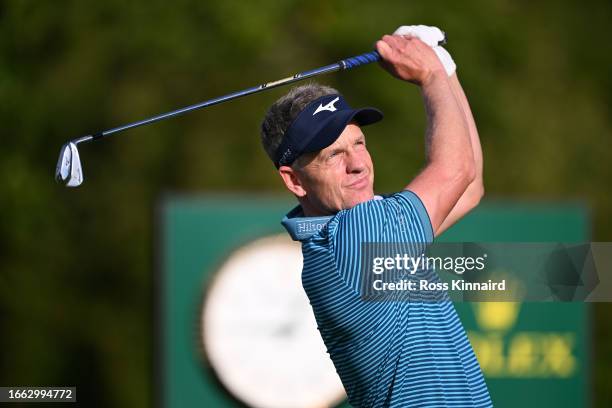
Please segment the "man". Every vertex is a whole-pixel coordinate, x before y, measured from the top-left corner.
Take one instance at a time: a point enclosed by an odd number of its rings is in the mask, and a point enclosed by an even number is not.
[[[302,242],[304,261],[302,282],[313,309],[320,332],[352,405],[358,407],[449,406],[475,407],[492,405],[479,365],[451,302],[364,301],[361,291],[362,243],[408,243],[423,251],[425,246],[478,204],[483,194],[481,149],[478,134],[465,96],[456,76],[454,63],[446,51],[437,46],[441,32],[433,27],[403,26],[393,35],[385,35],[376,44],[384,68],[400,80],[411,82],[420,87],[428,117],[426,166],[402,191],[385,198],[373,195],[374,169],[361,127],[382,120],[382,113],[374,108],[352,109],[335,89],[313,84],[295,88],[270,108],[262,124],[262,139],[265,150],[274,162],[285,185],[297,197],[299,204],[282,222],[293,238]]]

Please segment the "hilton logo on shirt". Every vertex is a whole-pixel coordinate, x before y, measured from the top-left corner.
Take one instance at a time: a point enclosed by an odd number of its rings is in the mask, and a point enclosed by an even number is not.
[[[307,233],[318,232],[326,225],[327,221],[327,220],[323,221],[310,221],[298,222],[297,225],[297,232],[300,234]]]

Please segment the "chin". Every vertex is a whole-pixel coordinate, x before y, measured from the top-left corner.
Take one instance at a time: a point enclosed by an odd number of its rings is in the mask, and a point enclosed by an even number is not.
[[[367,191],[362,191],[353,195],[348,201],[347,199],[347,204],[345,208],[351,208],[357,205],[370,200],[374,197],[373,191],[370,189]]]

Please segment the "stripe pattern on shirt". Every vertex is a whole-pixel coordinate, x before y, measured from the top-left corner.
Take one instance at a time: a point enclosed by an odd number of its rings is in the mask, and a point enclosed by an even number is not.
[[[363,243],[382,242],[396,245],[399,252],[423,253],[427,244],[433,242],[433,234],[428,216],[420,199],[409,190],[381,200],[372,200],[336,214],[321,231],[302,241],[304,260],[302,282],[311,304],[324,343],[345,388],[350,404],[356,407],[491,407],[492,403],[481,371],[470,344],[452,303],[448,298],[435,301],[414,297],[409,300],[364,301],[361,295],[361,249]],[[431,281],[439,278],[434,270],[418,271]]]

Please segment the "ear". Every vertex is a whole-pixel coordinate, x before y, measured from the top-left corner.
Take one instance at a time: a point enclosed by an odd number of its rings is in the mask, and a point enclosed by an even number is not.
[[[298,172],[289,166],[281,166],[278,170],[281,177],[287,188],[299,198],[306,196],[306,191],[303,186],[302,181]]]

